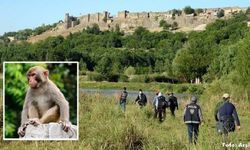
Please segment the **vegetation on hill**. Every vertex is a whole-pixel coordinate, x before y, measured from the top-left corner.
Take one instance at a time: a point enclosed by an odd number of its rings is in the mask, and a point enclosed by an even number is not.
[[[31,36],[39,35],[46,31],[47,31],[55,27],[56,27],[57,23],[55,23],[51,25],[44,25],[44,24],[41,26],[37,27],[34,29],[26,29],[15,32],[10,32],[4,33],[1,37],[0,35],[0,40],[2,40],[7,43],[11,41],[10,40],[9,37],[13,37],[15,41],[16,40],[24,41],[26,40]]]
[[[246,22],[250,20],[249,14],[239,13],[227,20],[218,20],[208,25],[205,31],[185,33],[173,33],[165,30],[160,32],[150,32],[146,29],[142,27],[138,27],[132,35],[124,35],[118,26],[110,31],[100,31],[98,25],[94,25],[85,29],[81,32],[71,34],[65,38],[61,36],[47,38],[46,40],[32,44],[24,42],[17,44],[5,42],[0,44],[0,54],[1,62],[6,61],[32,61],[43,60],[57,61],[72,60],[80,62],[81,75],[87,74],[89,80],[103,81],[104,80],[108,81],[151,82],[190,82],[195,80],[195,78],[199,78],[204,82],[212,83],[215,80],[224,81],[238,86],[242,86],[245,92],[238,95],[245,95],[248,99],[249,91],[249,67],[249,52],[250,30]]]

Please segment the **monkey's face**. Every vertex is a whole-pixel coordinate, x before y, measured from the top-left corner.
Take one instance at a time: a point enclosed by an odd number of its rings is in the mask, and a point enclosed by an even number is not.
[[[48,73],[49,72],[45,69],[40,67],[34,67],[30,69],[29,70],[27,74],[28,83],[30,87],[31,88],[35,89],[40,87],[41,84],[47,81]]]
[[[37,73],[33,71],[32,71],[30,72],[29,72],[27,77],[28,79],[28,83],[31,88],[37,88],[38,87],[39,79]]]

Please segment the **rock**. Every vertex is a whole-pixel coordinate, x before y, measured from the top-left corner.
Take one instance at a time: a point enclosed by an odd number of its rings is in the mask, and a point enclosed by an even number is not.
[[[77,139],[77,126],[73,125],[71,125],[71,127],[68,132],[63,131],[62,126],[61,124],[57,123],[50,123],[48,124],[42,124],[37,126],[29,125],[27,126],[25,136],[21,138],[24,139],[35,139],[33,138],[40,139]]]

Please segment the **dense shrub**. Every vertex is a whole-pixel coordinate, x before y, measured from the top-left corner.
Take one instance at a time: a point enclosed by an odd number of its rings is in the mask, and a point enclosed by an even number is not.
[[[204,86],[200,85],[189,85],[188,89],[188,93],[196,95],[202,95],[204,90],[205,90]]]
[[[192,6],[186,6],[184,9],[185,14],[191,14],[195,12],[196,11],[192,8],[190,7]]]
[[[121,82],[128,82],[129,79],[128,76],[121,74],[119,77],[118,81]]]
[[[149,81],[158,82],[162,82],[173,83],[177,83],[178,81],[178,80],[170,78],[164,75],[158,75],[157,74],[150,76],[151,80]]]
[[[149,83],[151,81],[149,76],[147,75],[136,75],[132,76],[129,80],[131,82],[138,82]]]
[[[176,84],[175,91],[178,93],[186,93],[187,92],[189,87],[187,86],[189,85],[178,84],[177,86]]]
[[[118,82],[118,81],[120,77],[120,75],[119,74],[111,73],[112,74],[108,74],[106,77],[107,81],[112,82]]]
[[[125,69],[124,74],[128,76],[133,75],[135,75],[136,71],[134,67],[130,66],[129,67]]]
[[[92,81],[104,81],[105,79],[105,78],[102,74],[94,72],[88,72],[87,75],[87,80]]]

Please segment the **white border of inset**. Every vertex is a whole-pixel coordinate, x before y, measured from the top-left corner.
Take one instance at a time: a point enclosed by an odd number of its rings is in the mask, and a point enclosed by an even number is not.
[[[2,96],[3,102],[3,140],[10,141],[8,140],[25,141],[61,141],[75,141],[79,140],[79,62],[77,61],[4,61],[3,64],[3,84],[3,89],[2,93],[3,97]],[[28,63],[35,64],[41,64],[46,63],[44,64],[55,63],[76,63],[77,65],[77,138],[55,138],[51,139],[37,138],[27,138],[23,139],[17,138],[5,138],[5,64],[23,64],[25,63],[30,64]]]

